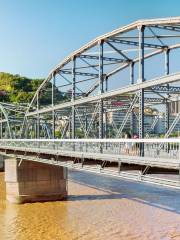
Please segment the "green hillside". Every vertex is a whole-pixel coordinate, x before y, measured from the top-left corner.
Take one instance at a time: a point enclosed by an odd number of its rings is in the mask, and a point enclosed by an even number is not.
[[[35,92],[40,84],[42,83],[43,79],[32,79],[18,75],[9,74],[9,73],[0,72],[0,101],[12,102],[21,103],[26,103],[30,102]]]
[[[0,72],[0,102],[21,103],[30,103],[36,91],[41,84],[44,80],[45,79],[31,79],[17,74],[15,75],[8,73]],[[51,104],[51,97],[52,92],[51,87],[52,87],[51,82],[49,82],[44,90],[42,90],[39,96],[39,98],[40,104],[45,105]],[[69,97],[68,93],[62,93],[55,85],[54,87],[54,102],[57,103],[67,100]]]

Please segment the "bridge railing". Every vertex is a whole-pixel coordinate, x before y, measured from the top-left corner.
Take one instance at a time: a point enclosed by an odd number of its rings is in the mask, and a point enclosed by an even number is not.
[[[180,160],[180,138],[174,139],[4,139],[0,140],[0,148],[9,149],[21,150],[25,151],[32,150],[36,152],[40,150],[46,150],[46,152],[55,151],[58,155],[58,152],[74,152],[99,154],[100,153],[114,155],[119,155],[139,157],[139,156],[156,158],[176,159]],[[143,148],[143,154],[141,153]]]

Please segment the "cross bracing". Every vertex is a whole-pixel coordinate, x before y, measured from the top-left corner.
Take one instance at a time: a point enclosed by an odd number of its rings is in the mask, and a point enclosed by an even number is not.
[[[171,116],[171,103],[175,101],[179,101],[180,87],[180,71],[177,65],[178,55],[176,55],[180,49],[180,44],[179,40],[180,34],[180,17],[168,18],[144,20],[140,20],[126,26],[120,28],[96,38],[68,56],[55,67],[37,90],[28,108],[21,105],[16,110],[16,114],[12,114],[14,108],[10,106],[5,107],[11,115],[2,113],[1,122],[5,127],[5,122],[9,124],[9,136],[19,137],[19,130],[14,133],[14,126],[11,130],[11,125],[17,121],[21,128],[21,137],[36,138],[103,138],[119,136],[128,130],[133,134],[135,133],[141,138],[145,137],[150,130],[154,131],[155,127],[162,118],[165,126],[163,132],[164,136],[170,136],[176,127],[171,127],[171,123],[170,118],[179,119],[175,116]],[[146,126],[151,114],[153,120],[149,124],[148,131]],[[47,101],[47,96],[51,99],[51,101]],[[132,101],[137,95],[135,103]],[[175,121],[177,126],[179,120]],[[176,116],[179,110],[177,108]]]
[[[136,133],[141,137],[145,136],[144,132],[145,118],[147,117],[145,112],[146,108],[159,106],[155,118],[158,119],[160,110],[170,102],[179,94],[180,88],[179,84],[180,78],[180,73],[171,71],[170,66],[170,56],[171,52],[178,51],[180,44],[178,39],[180,18],[168,18],[166,19],[159,19],[138,21],[127,26],[123,27],[97,38],[73,53],[65,59],[53,69],[37,91],[26,114],[26,118],[30,118],[34,119],[52,117],[49,121],[51,128],[51,132],[58,130],[59,120],[64,118],[63,122],[68,122],[68,138],[76,138],[80,137],[77,131],[81,130],[83,138],[89,137],[88,133],[93,132],[94,138],[102,138],[107,137],[108,128],[113,128],[118,129],[117,135],[122,133],[128,120],[132,119],[132,114],[137,114],[139,125]],[[163,74],[154,78],[150,78],[146,77],[146,68],[148,68],[148,61],[156,56],[160,57],[164,60]],[[40,101],[37,103],[40,94],[46,87],[48,82],[51,82],[52,105],[41,106]],[[120,73],[129,68],[129,81],[127,77],[125,81],[125,86],[118,86],[112,89],[113,81],[117,83],[122,82],[124,77]],[[111,126],[109,123],[109,114],[115,112],[123,114],[119,122],[113,120]],[[60,92],[66,92],[66,98],[56,101],[54,91],[57,87]],[[167,132],[171,126],[167,126],[168,118],[166,109],[164,113],[161,112],[165,121]],[[133,104],[133,96],[138,96],[137,101]],[[52,116],[57,114],[57,118]],[[152,71],[157,70],[153,67]],[[63,130],[62,125],[59,129]],[[63,125],[67,127],[67,123]]]

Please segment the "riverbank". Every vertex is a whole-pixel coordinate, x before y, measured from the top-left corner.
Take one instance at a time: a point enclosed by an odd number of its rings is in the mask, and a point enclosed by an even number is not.
[[[1,240],[25,240],[29,239],[38,240],[42,239],[47,240],[87,240],[92,239],[105,240],[103,239],[122,240],[146,239],[155,240],[180,239],[180,191],[176,190],[171,190],[154,186],[113,179],[86,173],[70,172],[68,185],[69,197],[66,201],[39,203],[34,203],[19,205],[8,204],[5,199],[4,173],[0,173],[0,224]]]

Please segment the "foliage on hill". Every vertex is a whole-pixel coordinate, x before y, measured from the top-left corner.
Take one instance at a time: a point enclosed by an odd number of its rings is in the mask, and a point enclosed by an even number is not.
[[[18,75],[13,75],[8,73],[0,72],[0,101],[12,102],[21,103],[25,103],[30,102],[35,92],[40,84],[42,83],[43,79],[32,79]]]
[[[18,75],[19,74],[15,75],[9,73],[1,72],[0,73],[0,102],[21,103],[29,103],[32,99],[36,91],[43,81],[45,79],[32,79]],[[45,105],[51,104],[51,93],[51,82],[49,82],[44,90],[42,90],[39,97],[40,103],[40,104]],[[57,87],[55,87],[54,92],[54,101],[57,102],[67,100],[68,96],[63,94],[59,91]]]

